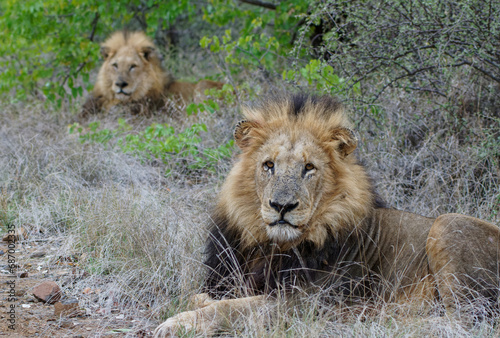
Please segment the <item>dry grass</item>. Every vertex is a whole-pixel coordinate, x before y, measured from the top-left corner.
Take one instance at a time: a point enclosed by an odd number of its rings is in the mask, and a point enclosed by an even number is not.
[[[49,109],[36,102],[13,104],[3,102],[4,110],[0,118],[0,177],[1,205],[8,207],[3,220],[28,229],[31,240],[50,237],[50,244],[65,254],[82,253],[81,267],[90,275],[64,288],[65,293],[80,297],[82,304],[96,314],[99,309],[109,312],[115,307],[139,319],[135,326],[153,328],[162,319],[187,308],[188,298],[199,290],[203,276],[202,256],[206,221],[223,178],[231,164],[229,160],[220,163],[218,173],[199,180],[176,171],[176,162],[153,167],[118,151],[108,149],[98,144],[81,144],[74,135],[68,135],[67,126],[74,119],[74,114],[65,110]],[[493,149],[484,149],[481,144],[491,135],[480,114],[497,119],[494,126],[499,127],[498,112],[476,110],[464,118],[465,125],[456,123],[456,116],[437,108],[444,103],[395,91],[388,93],[381,105],[383,117],[377,121],[360,111],[354,111],[354,120],[359,121],[360,147],[358,154],[374,178],[379,192],[390,206],[431,216],[447,212],[460,212],[499,223],[500,181],[499,160]],[[335,336],[498,336],[495,320],[475,323],[456,318],[439,315],[439,311],[423,310],[414,305],[377,303],[350,308],[323,304],[319,296],[305,296],[294,307],[279,301],[277,316],[249,318],[239,329],[228,333],[238,336],[314,337]],[[210,129],[204,137],[203,146],[213,146],[231,137],[232,127],[239,119],[237,107],[225,107],[224,111],[213,115],[205,114],[189,118],[181,117],[156,116],[149,118],[129,118],[139,131],[153,122],[167,122],[180,129],[200,120]],[[118,116],[110,115],[99,119],[108,127],[116,126]],[[82,296],[82,290],[88,287],[102,290],[99,294]],[[169,178],[163,175],[167,166],[174,172]]]

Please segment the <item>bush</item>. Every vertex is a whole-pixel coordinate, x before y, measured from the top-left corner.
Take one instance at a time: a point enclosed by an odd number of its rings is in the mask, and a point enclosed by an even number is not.
[[[107,146],[119,148],[123,152],[131,154],[139,159],[153,163],[157,161],[166,164],[173,160],[177,160],[184,165],[186,170],[193,171],[204,170],[210,172],[215,172],[218,164],[221,159],[230,157],[232,153],[233,139],[215,148],[201,148],[202,139],[200,134],[207,131],[206,125],[202,123],[196,123],[177,134],[173,127],[167,124],[154,123],[143,131],[138,133],[131,133],[132,127],[126,123],[124,119],[119,119],[119,125],[117,129],[99,129],[100,125],[98,121],[90,123],[87,131],[77,123],[72,124],[69,129],[69,134],[78,133],[81,142],[100,143]]]
[[[311,12],[303,29],[303,35],[310,34],[311,29],[317,33],[313,37],[316,47],[315,53],[328,63],[343,77],[350,86],[371,80],[379,84],[371,100],[377,99],[384,90],[391,86],[401,86],[406,89],[429,92],[446,97],[450,78],[457,67],[470,67],[493,82],[500,83],[500,46],[498,38],[500,34],[500,23],[498,19],[500,8],[497,2],[476,0],[461,2],[448,0],[410,1],[401,0],[365,1],[345,1],[319,0],[310,6]]]
[[[108,2],[89,0],[66,1],[62,0],[46,1],[42,0],[10,1],[0,1],[0,38],[3,42],[0,47],[0,94],[7,93],[22,101],[30,94],[44,95],[51,101],[60,104],[65,97],[74,98],[83,94],[83,89],[89,89],[93,86],[89,81],[89,72],[96,67],[96,62],[99,58],[99,46],[95,42],[103,39],[113,31],[126,28],[144,30],[149,34],[168,29],[180,15],[192,15],[195,9],[194,5],[188,1],[157,1],[123,0]]]

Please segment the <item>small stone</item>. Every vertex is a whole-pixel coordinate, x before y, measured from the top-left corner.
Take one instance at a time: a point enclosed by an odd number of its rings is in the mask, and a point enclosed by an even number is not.
[[[15,295],[15,296],[20,297],[24,296],[26,294],[26,290],[16,290]]]
[[[47,281],[40,284],[35,287],[32,292],[35,297],[40,300],[50,304],[53,304],[61,299],[61,290],[59,286],[55,282],[51,281]]]
[[[77,312],[79,308],[79,304],[77,299],[66,299],[56,302],[54,305],[54,314],[56,317],[63,316],[69,316],[76,313]]]
[[[65,319],[60,322],[60,327],[63,328],[72,328],[74,325],[72,321],[67,319]]]
[[[28,272],[26,271],[22,272],[18,272],[17,275],[18,278],[27,278],[28,276]]]
[[[37,251],[39,252],[35,252],[30,255],[30,258],[38,258],[43,257],[47,255],[47,253],[43,251]]]
[[[6,253],[2,250],[0,250],[0,256],[5,254]]]
[[[62,285],[63,287],[69,285],[73,283],[73,279],[70,277],[68,277],[62,280]]]

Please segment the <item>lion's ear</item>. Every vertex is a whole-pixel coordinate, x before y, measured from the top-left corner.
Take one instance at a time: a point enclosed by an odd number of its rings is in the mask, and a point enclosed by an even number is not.
[[[338,141],[338,149],[341,155],[344,157],[352,153],[356,149],[357,145],[357,139],[353,130],[343,127],[335,128],[332,132],[332,140]]]
[[[157,58],[157,56],[155,48],[151,46],[147,46],[142,48],[140,53],[141,53],[145,60],[150,61],[154,58]]]
[[[100,50],[101,55],[105,61],[110,55],[111,53],[111,48],[104,46],[102,46]]]
[[[242,149],[246,148],[250,143],[250,136],[249,134],[252,129],[258,127],[258,123],[256,122],[244,120],[238,123],[235,128],[234,135],[235,141],[239,148]]]

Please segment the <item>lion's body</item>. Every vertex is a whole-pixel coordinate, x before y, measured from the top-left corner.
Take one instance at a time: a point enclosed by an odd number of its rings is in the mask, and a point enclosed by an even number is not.
[[[298,287],[309,292],[319,289],[329,289],[336,297],[405,301],[411,298],[436,299],[440,297],[448,308],[454,308],[456,294],[471,299],[478,296],[487,296],[493,309],[498,295],[499,265],[500,230],[492,224],[467,216],[449,214],[433,219],[402,211],[385,208],[374,192],[368,175],[352,154],[357,143],[339,103],[329,98],[314,98],[298,95],[270,99],[245,111],[246,120],[238,125],[235,132],[236,142],[243,152],[227,178],[219,197],[207,246],[207,275],[205,291],[215,299],[236,298],[211,303],[195,311],[182,313],[171,318],[157,329],[158,337],[182,325],[207,333],[219,328],[225,318],[255,307],[276,290],[291,292]],[[248,298],[237,298],[249,294],[261,295]]]
[[[143,32],[116,32],[102,44],[101,51],[104,61],[99,71],[94,89],[82,108],[82,116],[106,110],[118,105],[124,105],[129,107],[133,113],[149,112],[165,106],[165,100],[171,98],[178,103],[191,101],[197,95],[202,95],[204,91],[197,89],[222,88],[222,83],[206,80],[201,81],[197,84],[177,81],[161,66],[161,59],[153,42]]]

